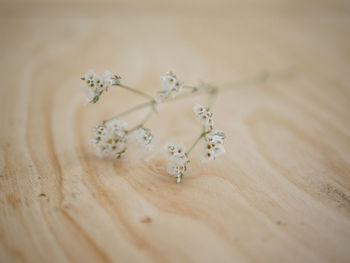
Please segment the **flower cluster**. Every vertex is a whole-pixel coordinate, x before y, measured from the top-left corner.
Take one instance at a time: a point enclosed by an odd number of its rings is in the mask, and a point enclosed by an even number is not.
[[[111,74],[109,71],[105,71],[102,76],[95,74],[94,70],[89,70],[81,79],[85,82],[84,89],[86,93],[87,97],[86,99],[86,103],[96,103],[99,99],[99,98],[104,91],[107,91],[110,86],[113,85],[113,77],[112,79]]]
[[[170,143],[165,146],[165,148],[167,153],[167,157],[169,161],[167,169],[167,172],[171,175],[177,176],[176,177],[176,179],[178,183],[182,181],[184,174],[186,170],[186,165],[189,161],[186,153],[185,146],[182,144],[177,145]]]
[[[204,138],[203,149],[203,154],[201,157],[202,162],[208,162],[225,153],[224,145],[225,135],[224,133],[213,129],[213,124],[212,113],[202,105],[196,104],[193,108],[196,117],[200,122],[203,126],[203,131],[187,152],[185,152],[185,148],[183,144],[177,145],[171,144],[167,144],[165,147],[167,152],[167,156],[170,161],[167,170],[170,175],[175,175],[177,179],[177,182],[181,182],[184,176],[186,169],[186,165],[189,161],[188,157],[191,151],[202,138]]]
[[[212,160],[224,153],[225,153],[224,144],[225,134],[217,130],[213,130],[213,120],[212,118],[213,114],[206,108],[199,104],[195,104],[192,109],[197,119],[205,127],[209,127],[210,131],[203,133],[205,141],[203,145],[203,154],[201,158],[202,162],[208,162]]]
[[[127,149],[126,142],[126,129],[127,123],[125,122],[122,123],[117,120],[113,120],[103,125],[99,125],[94,128],[95,139],[91,140],[90,143],[95,146],[96,152],[98,156],[103,157],[119,159],[126,150]]]
[[[149,147],[151,142],[153,138],[153,136],[150,130],[145,128],[138,128],[134,133],[136,141],[139,145],[146,147]]]
[[[214,115],[203,106],[199,104],[195,104],[192,109],[195,114],[196,118],[200,121],[201,124],[207,127],[213,128],[213,121],[212,116]]]
[[[178,78],[177,77],[173,72],[167,72],[166,75],[161,77],[161,81],[162,91],[158,92],[157,95],[156,101],[159,103],[163,102],[166,99],[172,94],[172,97],[176,97],[177,94],[182,91],[183,85],[183,81]]]
[[[130,133],[126,130],[127,124],[126,122],[121,122],[117,120],[112,120],[102,125],[99,125],[94,128],[94,132],[95,138],[89,141],[95,147],[96,153],[99,157],[103,158],[104,157],[118,159],[126,152]],[[134,131],[133,135],[137,144],[151,150],[151,144],[153,136],[150,130],[145,128],[140,128]]]
[[[99,99],[103,92],[105,92],[113,85],[120,87],[143,97],[147,99],[148,101],[135,106],[122,112],[107,120],[101,125],[96,126],[94,130],[94,139],[89,141],[95,148],[97,155],[103,158],[112,158],[119,159],[126,151],[130,142],[134,142],[150,150],[153,137],[150,129],[144,128],[144,126],[153,113],[157,111],[157,103],[160,103],[169,98],[169,96],[175,97],[180,93],[183,88],[191,88],[192,92],[186,93],[184,97],[196,92],[200,89],[213,97],[217,91],[217,89],[208,84],[202,84],[194,87],[188,86],[184,86],[183,81],[178,78],[173,72],[167,72],[166,75],[161,77],[161,83],[162,89],[155,98],[140,90],[137,90],[120,83],[121,77],[116,75],[112,76],[110,72],[106,71],[100,76],[91,70],[81,78],[85,83],[84,88],[87,95],[86,103],[96,103]],[[205,107],[199,104],[195,104],[192,109],[197,119],[203,126],[202,132],[187,151],[183,144],[174,144],[170,143],[165,146],[168,161],[167,172],[175,177],[178,184],[183,180],[189,161],[189,156],[191,152],[198,143],[203,139],[203,153],[200,159],[204,162],[208,162],[215,159],[225,152],[224,146],[225,134],[217,130],[213,130],[213,114]],[[119,121],[116,119],[131,113],[145,108],[149,108],[150,112],[135,126],[128,130],[126,128],[128,123]]]
[[[211,130],[210,132],[205,135],[205,141],[203,144],[203,154],[201,158],[202,162],[208,162],[225,153],[224,144],[225,135],[224,133],[217,130]]]

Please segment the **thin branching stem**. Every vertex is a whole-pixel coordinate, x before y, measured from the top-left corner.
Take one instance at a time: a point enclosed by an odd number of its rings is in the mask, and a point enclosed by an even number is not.
[[[122,84],[115,84],[115,86],[118,86],[129,91],[144,97],[148,99],[154,100],[152,99],[154,98],[150,95],[148,95],[148,94],[136,89],[130,87]]]
[[[221,87],[216,87],[211,85],[189,86],[184,84],[183,88],[190,89],[193,91],[185,92],[174,98],[168,98],[163,102],[171,102],[184,99],[189,97],[196,96],[203,94],[209,94],[207,105],[208,109],[214,104],[216,98],[219,93],[229,91],[235,88],[240,88],[255,85],[265,82],[269,80],[276,80],[289,78],[294,76],[296,70],[292,69],[288,69],[279,71],[273,74],[266,72],[262,72],[254,77],[228,84],[221,85]],[[140,95],[151,100],[137,105],[106,120],[102,122],[104,123],[122,117],[147,107],[152,107],[149,112],[142,121],[128,132],[133,131],[138,128],[143,127],[152,115],[153,113],[157,112],[157,103],[153,97],[143,92],[121,84],[115,84],[115,85]],[[189,154],[196,145],[201,138],[208,132],[203,131],[192,146],[190,148],[187,153]]]
[[[155,102],[154,100],[151,101],[139,104],[133,107],[129,108],[129,109],[114,116],[108,119],[103,121],[103,123],[105,123],[115,119],[118,118],[125,116],[134,112],[142,109],[146,107],[150,107],[150,105],[153,109]]]
[[[155,111],[154,108],[151,108],[150,110],[145,117],[140,123],[129,130],[128,129],[127,133],[130,133],[138,129],[143,127],[150,118]]]
[[[219,93],[217,88],[213,88],[210,92],[208,97],[207,106],[208,111],[213,105],[217,97],[218,93]]]
[[[186,87],[194,89],[192,92],[185,92],[181,94],[174,98],[169,98],[163,102],[171,102],[183,99],[190,97],[209,93],[213,93],[213,89],[215,89],[215,96],[222,92],[226,92],[236,88],[242,88],[251,86],[264,83],[270,80],[280,80],[292,78],[296,72],[294,68],[288,68],[290,69],[281,70],[274,73],[269,73],[264,71],[250,78],[249,78],[231,83],[224,84],[219,87],[214,87],[210,85],[208,86],[202,86],[196,87],[188,86]],[[208,105],[211,106],[213,105]]]
[[[191,152],[195,147],[201,139],[203,137],[208,133],[210,132],[210,130],[208,131],[205,130],[205,126],[203,126],[203,130],[202,132],[197,138],[191,146],[186,153],[186,154],[188,157]]]

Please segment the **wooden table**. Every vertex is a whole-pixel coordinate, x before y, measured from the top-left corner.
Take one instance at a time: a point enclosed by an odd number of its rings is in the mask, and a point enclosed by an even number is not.
[[[23,1],[1,1],[0,8],[1,56],[0,121],[0,262],[350,262],[350,6],[348,1],[196,1],[149,1],[91,2]],[[102,160],[95,157],[87,142],[92,136],[92,127],[114,114],[143,101],[143,99],[118,88],[112,88],[97,104],[84,106],[81,77],[90,67],[101,73],[105,68],[122,76],[124,83],[152,94],[160,89],[159,77],[169,70],[175,71],[187,84],[194,85],[203,79],[220,85],[231,82],[232,90],[219,95],[213,108],[216,128],[226,132],[226,154],[209,164],[200,163],[200,147],[195,148],[183,183],[177,184],[167,175],[162,145],[167,141],[182,142],[189,146],[201,130],[190,111],[193,103],[206,103],[206,96],[199,96],[159,106],[159,112],[146,124],[155,132],[154,151],[148,152],[132,148],[121,161]],[[248,82],[262,72],[268,72],[266,81]],[[131,123],[145,114],[139,112],[125,120]]]

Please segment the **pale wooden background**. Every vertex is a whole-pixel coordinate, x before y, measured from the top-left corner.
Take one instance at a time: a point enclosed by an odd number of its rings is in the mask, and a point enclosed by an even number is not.
[[[0,2],[1,58],[0,153],[0,262],[350,262],[350,5],[348,1],[189,1],[56,2],[33,2],[16,0]],[[165,71],[173,70],[190,85],[202,79],[220,84],[246,78],[263,70],[273,72],[292,67],[296,73],[294,78],[235,89],[219,97],[213,109],[217,127],[227,133],[227,154],[210,164],[204,166],[199,160],[199,148],[195,152],[184,183],[178,185],[166,175],[164,157],[159,149],[166,140],[183,141],[189,145],[200,130],[193,117],[190,108],[194,102],[205,102],[205,96],[162,106],[159,114],[151,119],[149,127],[154,128],[156,149],[152,154],[133,150],[120,162],[96,159],[87,145],[92,127],[113,114],[143,100],[114,88],[96,105],[84,106],[80,75],[92,67],[99,72],[108,69],[123,76],[124,82],[154,94],[160,87],[159,78]]]

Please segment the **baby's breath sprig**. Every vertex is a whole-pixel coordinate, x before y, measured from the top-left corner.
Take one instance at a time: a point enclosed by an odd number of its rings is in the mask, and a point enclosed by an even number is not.
[[[112,79],[111,74],[109,71],[105,71],[102,76],[95,74],[94,70],[90,70],[80,79],[85,82],[84,89],[86,93],[87,97],[86,99],[86,103],[96,103],[99,99],[103,92],[106,92],[108,89],[113,83],[113,77]]]
[[[119,159],[126,150],[126,130],[127,122],[120,123],[117,119],[106,124],[96,126],[94,130],[95,135],[95,139],[89,141],[95,147],[97,155],[102,158],[106,157]]]
[[[183,180],[184,174],[186,170],[186,166],[189,161],[188,156],[186,152],[185,146],[182,144],[178,144],[178,145],[171,143],[167,143],[165,147],[167,154],[167,158],[169,161],[167,169],[167,172],[171,175],[175,176],[178,183],[179,183]]]
[[[209,109],[199,104],[195,104],[192,109],[197,119],[202,125],[202,131],[201,133],[187,151],[185,151],[185,146],[182,144],[178,145],[172,144],[167,144],[165,148],[167,152],[167,156],[169,161],[167,170],[170,175],[174,175],[178,183],[182,181],[184,177],[185,172],[187,169],[187,165],[190,161],[189,158],[190,154],[197,144],[204,138],[203,149],[203,153],[201,157],[202,162],[208,162],[215,159],[222,154],[225,153],[224,144],[225,135],[223,132],[213,129],[213,114],[209,110]]]
[[[102,75],[98,75],[91,69],[81,78],[84,82],[84,89],[86,93],[86,103],[90,103],[94,104],[99,101],[102,94],[108,91],[111,86],[116,86],[140,96],[147,100],[128,109],[110,118],[105,120],[99,125],[94,128],[94,139],[89,141],[95,148],[97,155],[101,157],[114,158],[118,159],[122,157],[127,150],[130,141],[135,141],[137,144],[149,149],[154,136],[149,128],[144,127],[147,122],[157,110],[158,105],[162,103],[171,102],[202,94],[208,94],[207,108],[199,104],[194,105],[192,109],[196,118],[202,125],[202,131],[187,151],[183,144],[174,144],[170,143],[165,146],[167,157],[169,161],[167,170],[169,174],[175,176],[177,182],[181,182],[187,169],[187,164],[190,162],[189,157],[192,151],[200,141],[203,141],[201,158],[202,162],[208,162],[214,160],[225,152],[224,144],[225,136],[223,132],[214,129],[213,113],[209,109],[213,104],[218,93],[225,92],[235,88],[252,86],[261,83],[263,83],[270,79],[284,79],[293,76],[293,71],[289,70],[279,72],[273,75],[265,72],[254,77],[231,84],[223,85],[219,87],[210,83],[201,83],[196,86],[185,85],[183,81],[170,71],[160,78],[162,90],[154,97],[146,93],[123,84],[119,75],[111,75],[110,71],[105,71]],[[148,110],[143,119],[142,118],[138,124],[127,130],[128,123],[119,121],[119,119],[137,111]],[[132,135],[135,140],[129,140]],[[188,90],[183,93],[182,90]]]
[[[172,71],[166,73],[166,75],[161,77],[161,81],[162,91],[158,92],[156,98],[157,103],[161,103],[167,99],[171,94],[174,99],[179,93],[180,93],[183,87],[183,81],[178,78]]]
[[[96,126],[94,130],[95,138],[89,142],[95,147],[97,155],[101,157],[101,158],[106,157],[119,159],[126,152],[128,145],[128,139],[132,134],[135,138],[135,141],[149,149],[153,136],[150,129],[144,128],[144,126],[153,113],[156,112],[156,102],[153,97],[139,90],[132,88],[121,83],[121,77],[117,75],[111,76],[111,72],[107,71],[101,76],[97,75],[92,69],[81,78],[85,83],[84,88],[87,95],[86,103],[96,103],[100,98],[103,92],[107,92],[110,86],[117,86],[148,99],[148,101],[135,106],[108,119],[103,121],[101,125]],[[122,117],[147,107],[151,109],[142,121],[138,124],[129,130],[125,128],[129,125],[125,122],[120,122],[117,118]]]

